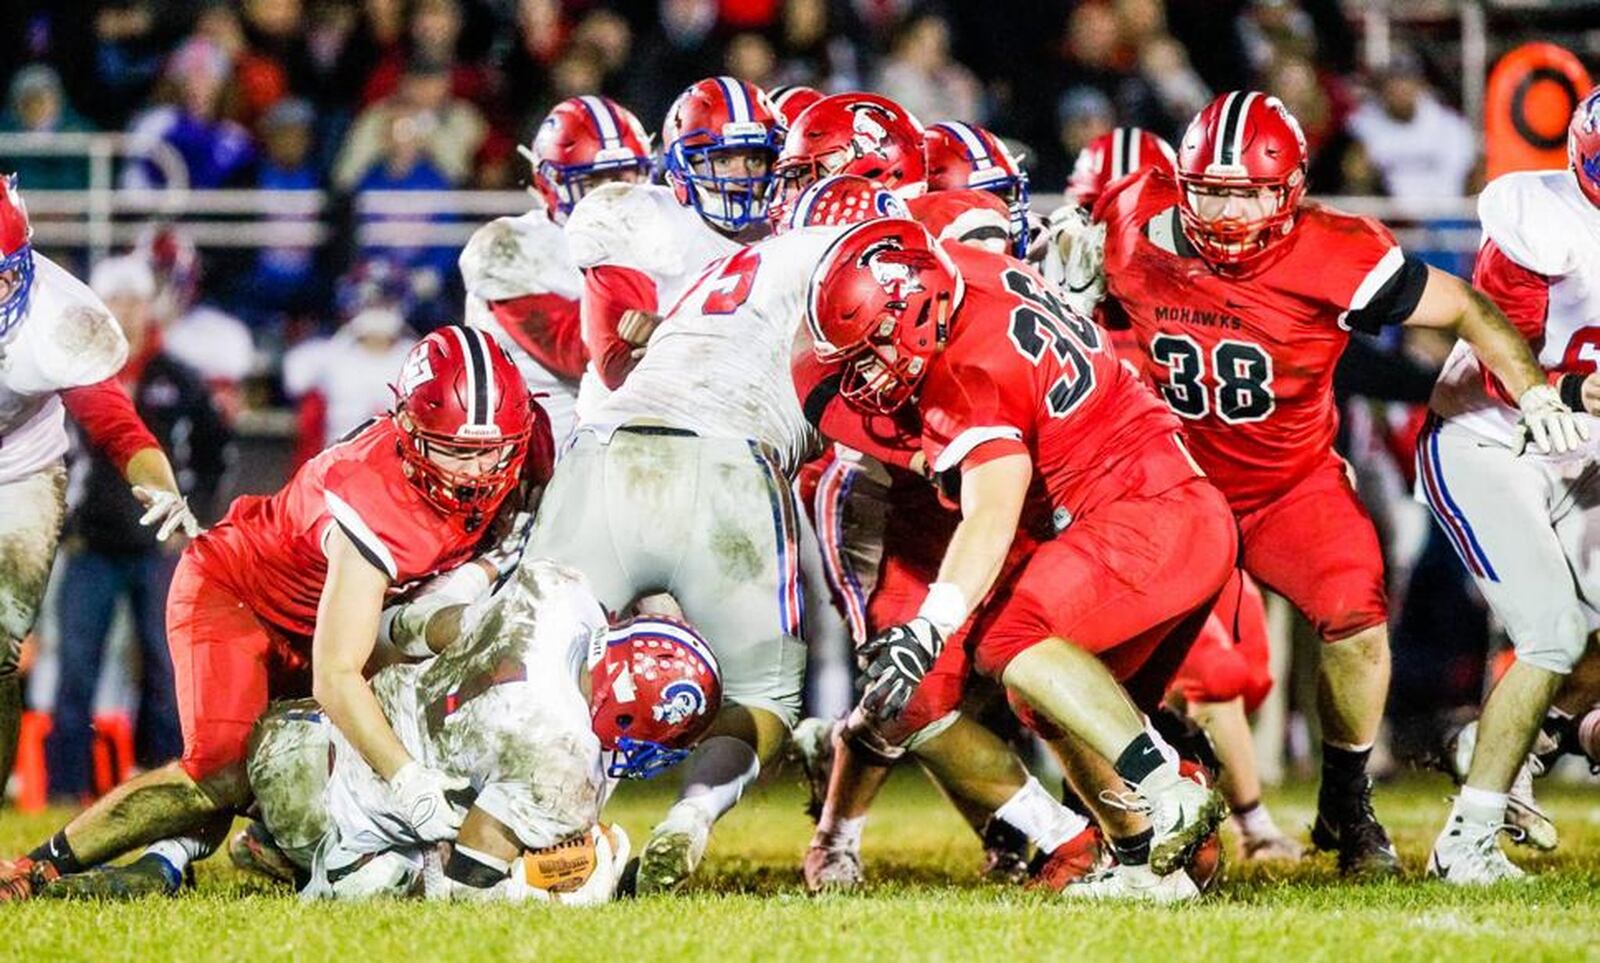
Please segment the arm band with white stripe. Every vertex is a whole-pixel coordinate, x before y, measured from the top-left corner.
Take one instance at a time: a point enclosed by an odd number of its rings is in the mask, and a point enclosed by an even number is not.
[[[1350,329],[1374,335],[1384,327],[1403,323],[1414,313],[1426,286],[1428,275],[1428,265],[1417,257],[1408,253],[1404,257],[1401,267],[1390,277],[1364,307],[1348,312],[1344,322]]]

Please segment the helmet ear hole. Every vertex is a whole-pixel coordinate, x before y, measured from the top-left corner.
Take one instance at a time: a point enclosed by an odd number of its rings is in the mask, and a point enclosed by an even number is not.
[[[616,718],[617,725],[624,730],[632,726],[633,718],[632,714],[619,714]]]

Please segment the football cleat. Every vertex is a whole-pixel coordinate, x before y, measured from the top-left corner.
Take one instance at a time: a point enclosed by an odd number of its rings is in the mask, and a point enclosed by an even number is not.
[[[1526,873],[1508,859],[1497,843],[1499,832],[1504,828],[1516,834],[1515,826],[1490,824],[1486,825],[1471,823],[1453,813],[1445,829],[1435,842],[1428,869],[1429,875],[1454,885],[1489,885],[1501,882],[1526,879]]]
[[[820,818],[830,781],[838,735],[844,722],[811,717],[803,720],[794,728],[789,748],[789,758],[799,763],[802,768],[808,789],[807,814],[815,822]]]
[[[1311,835],[1312,845],[1317,849],[1336,852],[1339,870],[1345,875],[1367,877],[1398,876],[1400,872],[1399,860],[1387,832],[1377,819],[1371,803],[1372,782],[1364,776],[1355,798],[1344,800],[1332,806],[1322,802]]]
[[[14,861],[0,862],[0,902],[18,902],[30,899],[41,889],[60,876],[59,871],[52,862],[37,862],[23,855]]]
[[[146,853],[130,864],[98,868],[86,872],[58,877],[39,889],[37,897],[53,899],[130,900],[153,896],[174,896],[187,885],[193,886],[192,867],[182,874],[166,860],[157,855]]]
[[[1048,889],[1059,891],[1111,866],[1111,854],[1098,828],[1091,825],[1044,857],[1035,869],[1027,885],[1028,889]]]
[[[712,822],[698,806],[678,804],[670,810],[665,820],[656,826],[642,850],[636,881],[636,893],[641,896],[673,891],[689,878],[702,860],[709,838]]]
[[[985,859],[981,877],[987,881],[1001,884],[1020,885],[1029,878],[1028,840],[1025,834],[1003,821],[991,816],[985,823],[981,834]]]
[[[1208,837],[1212,836],[1229,814],[1227,804],[1219,791],[1192,778],[1181,778],[1149,797],[1136,792],[1119,793],[1108,790],[1101,794],[1101,800],[1110,806],[1147,814],[1154,834],[1151,849],[1150,863],[1152,871],[1163,877],[1185,866]]]
[[[808,892],[814,894],[830,891],[836,892],[854,889],[864,882],[864,873],[859,852],[854,847],[813,845],[808,848],[802,867],[804,880]]]
[[[1533,790],[1533,778],[1544,773],[1545,763],[1537,754],[1538,745],[1519,769],[1508,792],[1506,822],[1518,830],[1512,837],[1519,844],[1543,851],[1553,851],[1559,844],[1558,828],[1536,801]],[[1478,723],[1474,721],[1461,728],[1447,743],[1443,759],[1447,770],[1458,785],[1463,783],[1469,770],[1475,747]]]
[[[275,881],[295,885],[301,872],[279,848],[266,827],[258,821],[253,821],[229,839],[227,850],[230,860],[235,867],[243,871],[259,875]]]
[[[1159,904],[1168,904],[1197,899],[1201,892],[1185,872],[1177,871],[1158,876],[1149,866],[1127,866],[1119,864],[1095,873],[1064,887],[1060,892],[1064,898],[1075,900],[1113,902],[1143,902]]]

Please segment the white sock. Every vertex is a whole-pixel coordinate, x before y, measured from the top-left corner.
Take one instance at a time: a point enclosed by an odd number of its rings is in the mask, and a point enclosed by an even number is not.
[[[864,813],[860,816],[827,820],[826,823],[819,822],[813,844],[828,850],[858,852],[867,818]]]
[[[1234,823],[1239,832],[1247,838],[1257,838],[1280,835],[1279,831],[1270,813],[1264,803],[1258,803],[1246,810],[1233,813]]]
[[[692,805],[714,822],[735,805],[742,796],[743,789],[758,777],[760,770],[759,758],[748,744],[737,738],[723,736],[708,739],[697,748],[686,764],[687,770],[683,789],[678,805]]]
[[[1042,852],[1052,852],[1087,828],[1087,820],[1052,797],[1034,777],[1030,776],[1025,785],[995,811],[995,816],[1021,832]]]
[[[215,847],[193,837],[183,836],[161,840],[146,847],[146,853],[161,858],[181,875],[192,862],[208,857],[214,851]]]
[[[1499,825],[1504,821],[1508,800],[1508,793],[1494,792],[1463,785],[1451,811],[1466,821],[1481,825]]]

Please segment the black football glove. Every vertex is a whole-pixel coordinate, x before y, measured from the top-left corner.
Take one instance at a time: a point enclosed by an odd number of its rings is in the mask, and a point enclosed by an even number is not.
[[[867,683],[860,703],[864,711],[879,720],[891,721],[897,718],[905,708],[920,682],[930,669],[943,647],[944,641],[939,631],[926,619],[919,617],[881,632],[862,646],[859,655],[866,664]]]

